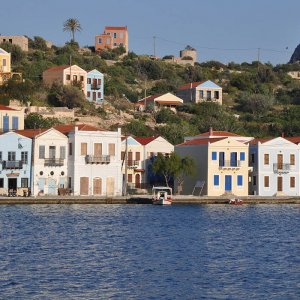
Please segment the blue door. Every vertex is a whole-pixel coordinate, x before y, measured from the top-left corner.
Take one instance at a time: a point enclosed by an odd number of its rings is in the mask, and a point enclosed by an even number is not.
[[[48,193],[49,195],[53,195],[56,194],[56,183],[54,179],[48,179]]]
[[[237,152],[231,152],[230,155],[230,166],[233,167],[237,167]]]
[[[9,130],[9,117],[7,116],[3,116],[3,132],[8,132]]]
[[[232,189],[232,176],[230,175],[225,175],[225,191],[231,191]]]

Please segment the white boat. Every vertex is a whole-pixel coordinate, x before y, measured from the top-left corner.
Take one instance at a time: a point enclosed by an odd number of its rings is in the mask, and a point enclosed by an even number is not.
[[[171,205],[172,203],[172,189],[168,187],[153,187],[152,190],[152,203],[158,205]]]

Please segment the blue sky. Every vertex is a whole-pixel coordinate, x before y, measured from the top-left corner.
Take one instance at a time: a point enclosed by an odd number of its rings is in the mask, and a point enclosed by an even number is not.
[[[94,36],[102,32],[105,25],[116,26],[128,25],[129,35],[129,50],[133,51],[138,54],[153,54],[153,36],[157,36],[156,41],[156,52],[158,56],[171,55],[179,56],[179,51],[188,44],[197,49],[199,62],[215,60],[225,63],[232,61],[240,63],[245,61],[250,62],[257,59],[258,48],[261,48],[260,53],[261,61],[275,64],[287,62],[295,48],[300,42],[300,20],[299,16],[300,6],[300,0],[186,0],[91,0],[87,1],[71,0],[16,0],[12,1],[1,1],[0,12],[0,34],[5,35],[16,35],[41,36],[57,45],[62,45],[71,38],[68,33],[62,31],[62,24],[67,19],[73,17],[79,20],[84,31],[75,35],[81,46],[94,44]]]

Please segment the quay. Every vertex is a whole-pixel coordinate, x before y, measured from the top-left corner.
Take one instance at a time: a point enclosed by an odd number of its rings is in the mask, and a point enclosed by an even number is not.
[[[59,196],[27,197],[0,197],[0,205],[13,205],[46,204],[122,204],[152,204],[152,195],[130,195],[128,196],[106,197],[80,196]],[[195,204],[193,205],[216,204],[227,204],[230,198],[227,196],[214,197],[202,196],[187,196],[179,195],[173,197],[173,205],[188,205]],[[249,196],[247,197],[239,197],[239,199],[243,200],[243,204],[300,204],[300,197],[282,196],[271,197]]]

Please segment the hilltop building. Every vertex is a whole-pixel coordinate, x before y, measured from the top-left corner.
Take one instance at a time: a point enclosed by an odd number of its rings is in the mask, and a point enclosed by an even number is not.
[[[166,56],[162,59],[166,62],[178,64],[182,65],[186,65],[188,64],[194,66],[194,65],[197,60],[197,50],[192,47],[188,45],[185,49],[180,51],[180,57],[174,57],[173,55],[167,56]]]
[[[104,31],[103,33],[95,36],[95,48],[96,52],[100,50],[111,49],[113,49],[122,46],[126,49],[126,55],[128,52],[128,31],[127,26],[118,27],[116,26],[105,26]]]
[[[19,46],[23,51],[28,52],[28,38],[24,36],[4,36],[0,35],[0,44],[3,43],[7,42],[12,44],[15,45]]]

